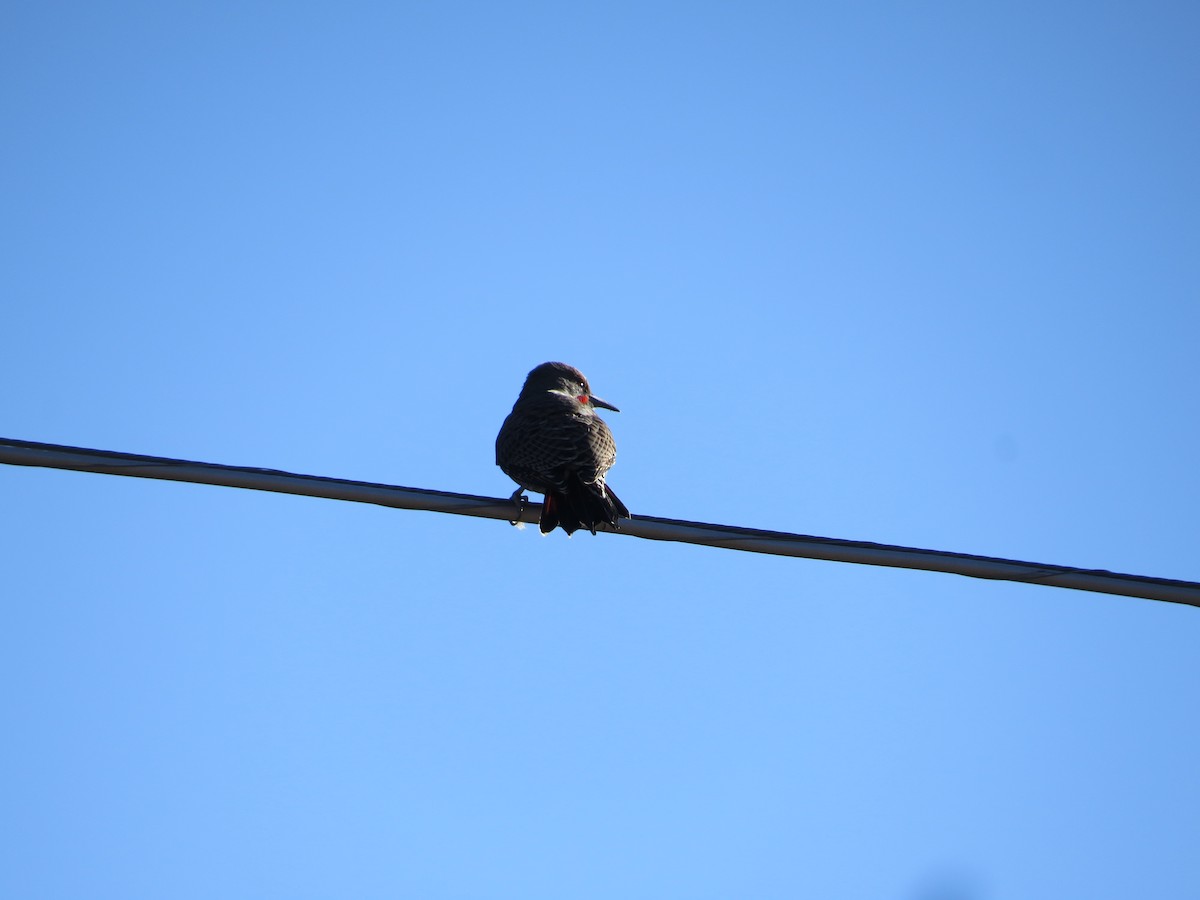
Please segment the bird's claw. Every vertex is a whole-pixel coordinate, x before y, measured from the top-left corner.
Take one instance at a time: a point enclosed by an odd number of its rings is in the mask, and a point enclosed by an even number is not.
[[[526,504],[528,503],[528,497],[523,494],[523,488],[518,488],[514,493],[511,498],[516,508],[516,518],[510,521],[510,525],[517,526],[522,525],[522,518]]]

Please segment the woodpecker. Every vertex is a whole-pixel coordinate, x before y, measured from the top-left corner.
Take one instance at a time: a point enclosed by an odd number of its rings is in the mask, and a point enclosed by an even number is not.
[[[522,489],[545,494],[539,526],[543,534],[560,525],[568,535],[583,527],[595,534],[598,524],[605,523],[616,528],[620,517],[629,518],[629,511],[605,481],[605,475],[616,460],[616,447],[607,424],[596,414],[597,407],[617,411],[617,407],[593,395],[586,377],[578,369],[560,362],[546,362],[531,370],[509,416],[505,420],[496,439],[496,464],[520,486],[512,497],[519,506]]]

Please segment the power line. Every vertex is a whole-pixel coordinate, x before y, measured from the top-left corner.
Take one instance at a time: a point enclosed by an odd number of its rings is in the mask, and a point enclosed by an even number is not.
[[[937,571],[985,579],[1021,582],[1187,604],[1200,607],[1200,583],[949,552],[819,537],[638,515],[622,522],[618,533],[653,540],[683,542],[760,553],[861,564]],[[225,486],[512,521],[517,513],[511,500],[291,473],[272,469],[240,467],[0,438],[0,463]],[[519,520],[536,524],[541,504],[527,503]]]

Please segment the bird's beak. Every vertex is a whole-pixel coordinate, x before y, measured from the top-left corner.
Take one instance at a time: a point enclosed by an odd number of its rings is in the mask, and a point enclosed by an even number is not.
[[[620,411],[617,407],[593,395],[590,395],[590,400],[593,406],[599,407],[618,412]]]

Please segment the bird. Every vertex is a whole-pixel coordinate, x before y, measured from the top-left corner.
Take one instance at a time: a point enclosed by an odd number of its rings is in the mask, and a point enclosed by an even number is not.
[[[617,407],[593,395],[588,380],[578,369],[561,362],[545,362],[530,371],[510,414],[504,421],[496,440],[496,464],[520,486],[511,497],[520,510],[523,489],[545,495],[539,523],[543,535],[560,526],[569,535],[584,527],[594,534],[601,523],[617,528],[619,519],[631,517],[626,506],[606,483],[606,474],[616,460],[616,447],[609,427],[596,413],[597,407],[619,412]]]

